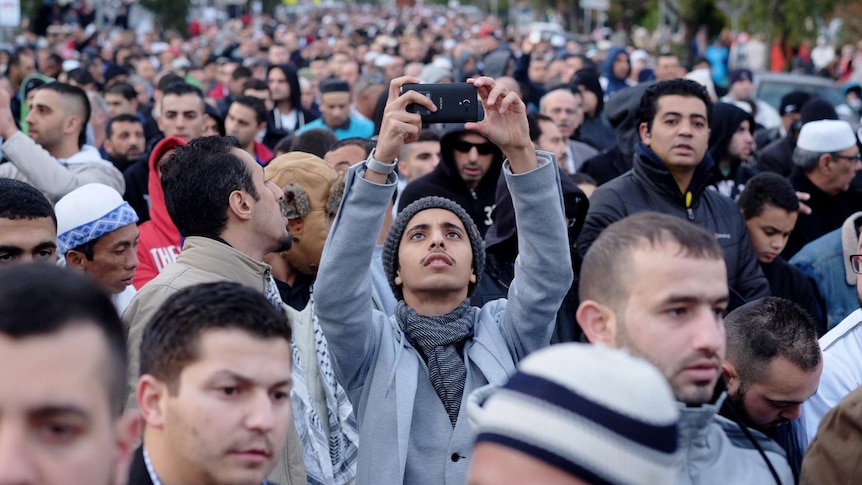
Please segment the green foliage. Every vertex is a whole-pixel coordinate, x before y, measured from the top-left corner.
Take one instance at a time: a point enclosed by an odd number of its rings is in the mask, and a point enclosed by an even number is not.
[[[173,29],[177,31],[184,36],[188,36],[188,24],[187,19],[191,3],[187,0],[141,0],[141,5],[151,11],[156,17],[158,23],[164,30]]]

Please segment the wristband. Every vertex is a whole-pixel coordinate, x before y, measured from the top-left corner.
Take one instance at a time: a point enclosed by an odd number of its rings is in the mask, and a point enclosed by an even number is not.
[[[371,151],[366,162],[367,169],[372,170],[378,173],[386,175],[390,174],[394,171],[398,161],[397,157],[390,163],[385,163],[378,160],[374,157],[376,148]]]

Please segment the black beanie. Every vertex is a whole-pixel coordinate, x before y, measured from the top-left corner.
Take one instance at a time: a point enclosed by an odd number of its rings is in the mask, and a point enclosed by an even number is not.
[[[415,201],[407,206],[399,213],[389,229],[383,246],[382,259],[385,274],[396,299],[403,300],[403,293],[400,285],[396,285],[395,280],[400,264],[398,260],[398,251],[401,239],[409,221],[418,213],[424,210],[437,208],[447,210],[455,214],[462,222],[468,234],[472,250],[472,266],[477,279],[476,283],[470,283],[468,287],[468,297],[471,297],[484,270],[485,258],[485,252],[484,243],[475,224],[472,219],[462,207],[449,199],[436,196],[428,196]]]
[[[811,121],[828,120],[837,120],[838,118],[837,114],[833,106],[828,102],[818,97],[811,97],[802,107],[800,114],[800,120],[803,124]]]

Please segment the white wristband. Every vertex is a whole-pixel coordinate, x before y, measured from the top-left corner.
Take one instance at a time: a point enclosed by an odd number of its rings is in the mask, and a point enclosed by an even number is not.
[[[371,151],[366,161],[366,165],[367,169],[372,170],[378,173],[386,175],[390,174],[394,171],[398,161],[397,157],[390,163],[385,163],[378,160],[374,157],[376,148]]]

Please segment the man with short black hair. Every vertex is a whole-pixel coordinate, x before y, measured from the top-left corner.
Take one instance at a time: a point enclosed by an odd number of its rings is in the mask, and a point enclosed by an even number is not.
[[[55,266],[21,265],[0,269],[0,411],[2,418],[0,434],[0,484],[78,485],[114,485],[124,483],[139,430],[139,416],[135,413],[123,413],[125,371],[127,363],[124,329],[107,294],[92,279]]]
[[[218,111],[225,117],[229,108],[236,99],[242,95],[243,87],[245,82],[253,77],[250,69],[243,65],[238,65],[232,72],[230,76],[230,80],[227,87],[228,89],[227,95],[218,101]]]
[[[129,328],[130,368],[130,384],[137,382],[138,347],[145,327],[162,303],[183,288],[202,283],[229,281],[239,283],[267,296],[280,309],[282,304],[271,275],[271,267],[263,262],[265,254],[290,247],[291,238],[282,209],[283,193],[275,184],[265,181],[263,168],[231,137],[205,137],[196,139],[185,146],[180,146],[160,167],[165,204],[171,220],[184,240],[182,251],[174,263],[167,266],[153,279],[141,288],[122,316]],[[296,440],[288,449],[287,462],[291,464],[291,478],[296,480],[305,474],[298,438],[293,427],[289,439]],[[134,405],[134,392],[130,392],[130,405]]]
[[[133,164],[142,160],[145,155],[146,143],[143,125],[138,115],[124,113],[111,118],[108,122],[106,128],[107,137],[102,149],[107,160],[111,161],[118,170],[123,171]]]
[[[398,171],[400,176],[406,181],[405,185],[429,173],[440,163],[441,157],[441,150],[440,137],[435,131],[428,129],[423,129],[417,140],[411,143],[404,144],[398,157]]]
[[[559,168],[565,173],[569,175],[567,163],[568,159],[567,141],[563,136],[558,126],[551,117],[540,113],[531,113],[527,115],[530,132],[530,137],[537,149],[547,151],[555,154]]]
[[[678,56],[672,53],[658,53],[655,58],[655,66],[653,70],[656,81],[665,81],[679,78],[681,65]]]
[[[152,204],[150,197],[154,196],[150,191],[150,183],[158,183],[158,171],[153,177],[150,164],[146,163],[157,144],[166,139],[177,137],[187,142],[192,139],[202,136],[204,128],[204,119],[205,103],[202,91],[195,86],[184,82],[174,82],[164,87],[164,91],[160,94],[161,100],[156,102],[159,110],[158,125],[162,133],[157,139],[148,139],[147,158],[131,165],[123,174],[128,188],[127,192],[124,196],[140,214],[144,208],[149,208]],[[147,219],[141,215],[142,222]]]
[[[188,141],[201,136],[203,131],[204,97],[202,91],[194,85],[183,82],[169,84],[163,91],[159,105],[158,125],[165,138],[176,136]]]
[[[289,151],[299,151],[315,155],[320,158],[323,158],[333,145],[338,142],[333,132],[324,128],[316,128],[294,135],[290,141]]]
[[[234,100],[227,111],[225,122],[225,131],[227,135],[237,138],[243,150],[251,154],[260,165],[265,166],[273,157],[273,153],[262,143],[257,141],[257,137],[266,127],[266,107],[264,101],[254,96],[241,95]]]
[[[768,297],[745,304],[727,315],[725,319],[727,351],[722,370],[727,387],[728,397],[720,413],[725,417],[762,432],[780,444],[787,454],[794,476],[798,476],[802,463],[802,450],[796,441],[793,429],[801,413],[801,405],[817,391],[823,364],[813,318],[795,302],[775,297]]]
[[[261,79],[252,78],[245,81],[242,88],[242,96],[252,96],[260,99],[264,101],[267,111],[271,111],[273,109],[274,105],[268,85],[266,81]]]
[[[108,110],[108,117],[113,118],[122,114],[137,115],[139,104],[137,100],[137,93],[132,85],[126,82],[117,82],[105,91],[104,95]]]
[[[34,187],[24,182],[0,177],[0,266],[22,262],[42,262],[53,264],[57,259],[57,220],[53,207],[48,199]]]
[[[799,303],[817,322],[817,332],[819,336],[826,332],[826,318],[819,291],[809,278],[797,267],[789,263],[780,255],[788,239],[796,224],[800,204],[796,193],[788,180],[775,173],[764,172],[750,179],[738,200],[738,204],[748,227],[751,242],[762,270],[769,283],[771,295]]]
[[[369,138],[374,134],[374,123],[370,121],[351,114],[350,108],[351,104],[351,92],[349,84],[345,81],[335,78],[331,78],[323,81],[320,86],[320,103],[321,117],[304,125],[298,132],[300,134],[310,129],[323,128],[332,131],[339,140],[352,137]]]
[[[732,200],[708,188],[715,166],[711,156],[707,153],[712,104],[703,86],[691,80],[678,79],[657,83],[647,88],[641,100],[639,111],[639,140],[632,170],[596,189],[590,199],[590,208],[577,246],[582,257],[605,227],[629,215],[645,211],[657,211],[685,219],[710,231],[722,245],[727,266],[732,308],[752,299],[768,296],[768,284],[757,263],[742,216]]]
[[[717,415],[726,394],[717,390],[726,348],[725,328],[722,317],[730,299],[723,250],[712,233],[678,217],[652,212],[641,212],[618,221],[607,227],[592,244],[582,263],[579,292],[581,301],[576,318],[591,343],[626,349],[633,355],[645,358],[663,373],[674,392],[680,413],[679,449],[686,450],[683,466],[676,483],[683,484],[793,484],[793,474],[780,447],[756,431],[745,437],[737,424]]]
[[[38,87],[30,104],[27,119],[29,130],[27,135],[18,129],[9,106],[10,99],[5,90],[0,90],[0,137],[4,138],[3,153],[11,163],[0,165],[0,177],[13,178],[27,182],[43,192],[53,203],[72,190],[88,183],[103,183],[123,193],[126,187],[122,174],[109,162],[103,159],[96,148],[86,144],[86,130],[90,115],[90,103],[85,92],[81,89],[65,83],[54,82]]]
[[[23,47],[19,47],[10,55],[8,65],[4,76],[10,80],[13,89],[11,103],[11,109],[14,120],[20,120],[21,116],[21,108],[25,100],[20,98],[21,86],[24,80],[29,76],[37,72],[36,63],[36,59],[31,50]]]
[[[340,140],[331,146],[322,159],[331,167],[338,172],[345,172],[353,165],[366,159],[372,149],[372,145],[366,138],[353,137]]]
[[[137,403],[145,423],[142,446],[137,450],[129,475],[129,485],[176,484],[204,483],[208,484],[261,485],[282,454],[286,436],[292,425],[291,393],[292,383],[291,329],[286,317],[258,291],[235,283],[217,282],[184,288],[169,297],[153,316],[145,331],[140,345],[141,369],[136,388]]]

